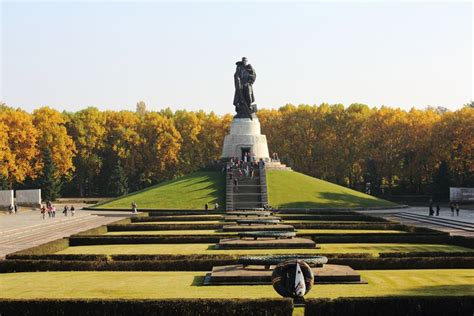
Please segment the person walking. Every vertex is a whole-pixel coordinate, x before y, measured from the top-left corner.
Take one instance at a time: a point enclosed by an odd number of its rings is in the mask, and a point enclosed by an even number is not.
[[[438,203],[436,206],[436,216],[439,216],[440,214],[440,207]]]
[[[208,211],[208,204],[206,202],[205,207],[205,211]]]
[[[13,214],[14,212],[14,206],[11,204],[9,207],[9,214]]]
[[[449,204],[451,212],[451,216],[454,216],[454,203],[451,201],[450,200],[450,204]]]
[[[16,214],[18,211],[18,207],[15,201],[14,206],[14,213]]]
[[[238,191],[238,182],[237,178],[234,178],[233,182],[234,184],[234,191]]]
[[[432,199],[430,199],[429,206],[429,216],[433,216],[434,212],[433,210],[433,206]]]
[[[67,216],[67,212],[68,214],[69,209],[67,205],[65,205],[63,211],[64,216],[68,217]]]
[[[46,209],[43,205],[41,208],[41,216],[44,221],[45,219],[45,217]]]
[[[455,208],[456,212],[456,216],[459,216],[460,208],[458,203],[456,203]]]
[[[71,213],[71,216],[74,217],[75,213],[75,209],[73,205],[71,205],[70,209]]]
[[[219,208],[219,204],[216,202],[214,205],[214,210],[217,210]]]
[[[51,207],[51,210],[52,218],[55,218],[56,212],[56,208],[53,204]]]

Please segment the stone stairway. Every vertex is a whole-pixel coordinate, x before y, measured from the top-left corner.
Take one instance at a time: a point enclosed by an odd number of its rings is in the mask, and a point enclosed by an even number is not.
[[[268,202],[265,167],[259,167],[254,172],[254,177],[246,176],[239,177],[237,170],[232,170],[232,180],[227,173],[226,188],[226,210],[249,209],[259,209],[264,207]],[[234,187],[233,179],[236,177],[238,181],[238,185]]]

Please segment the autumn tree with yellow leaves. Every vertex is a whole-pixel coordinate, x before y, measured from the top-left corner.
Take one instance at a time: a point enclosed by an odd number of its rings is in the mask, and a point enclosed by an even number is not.
[[[148,111],[144,102],[139,102],[136,111],[102,111],[92,107],[72,113],[61,113],[45,106],[30,113],[0,104],[0,186],[15,188],[41,183],[44,153],[50,154],[56,178],[63,180],[63,194],[74,196],[118,195],[211,166],[220,159],[224,136],[229,130],[233,115],[220,116],[212,113],[165,109],[158,112]],[[297,106],[289,104],[277,109],[263,109],[258,112],[263,134],[267,136],[270,153],[277,152],[281,159],[298,171],[363,191],[367,182],[372,184],[372,194],[423,194],[446,193],[446,186],[474,186],[474,109],[470,103],[457,111],[428,108],[424,110],[412,109],[408,111],[390,107],[372,108],[363,104],[353,104],[347,107],[340,104],[302,105]]]

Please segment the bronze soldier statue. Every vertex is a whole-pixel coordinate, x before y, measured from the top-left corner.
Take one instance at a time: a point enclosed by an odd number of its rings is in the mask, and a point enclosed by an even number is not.
[[[255,100],[252,86],[256,79],[256,74],[254,69],[251,65],[247,63],[247,58],[243,57],[241,61],[236,62],[236,71],[234,75],[235,92],[233,104],[234,104],[237,113],[234,118],[248,118],[252,119],[254,114],[257,110],[257,106],[253,103]]]

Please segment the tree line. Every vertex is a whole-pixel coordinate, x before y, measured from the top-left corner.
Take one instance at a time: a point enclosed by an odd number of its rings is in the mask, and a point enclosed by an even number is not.
[[[14,188],[41,187],[45,198],[53,199],[61,194],[69,196],[114,196],[133,191],[210,166],[220,158],[224,136],[229,130],[232,115],[219,116],[214,113],[165,110],[159,111],[147,111],[144,102],[139,102],[136,111],[101,111],[93,107],[75,112],[59,112],[48,107],[41,107],[31,113],[0,104],[0,188]],[[287,105],[276,110],[259,110],[258,116],[269,143],[270,152],[277,152],[281,160],[301,172],[363,191],[369,181],[373,193],[433,194],[447,192],[448,186],[472,186],[474,182],[474,109],[470,104],[456,111],[429,108],[424,110],[413,109],[409,111],[388,107],[372,108],[362,104],[353,104],[349,106],[322,104],[318,106],[302,105]]]

